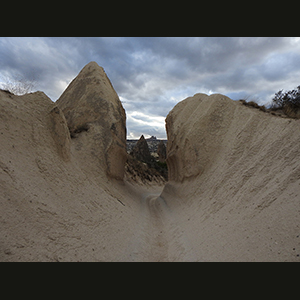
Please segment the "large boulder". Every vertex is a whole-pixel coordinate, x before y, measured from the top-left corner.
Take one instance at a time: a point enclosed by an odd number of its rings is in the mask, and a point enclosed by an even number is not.
[[[82,161],[84,166],[88,166],[89,171],[101,172],[101,168],[107,176],[118,179],[123,179],[125,162],[127,157],[126,150],[126,116],[120,100],[103,68],[99,66],[96,62],[91,62],[85,66],[74,80],[70,84],[61,96],[56,102],[58,107],[62,110],[67,122],[71,136],[74,142],[74,154],[78,160]],[[87,164],[88,160],[91,163]]]

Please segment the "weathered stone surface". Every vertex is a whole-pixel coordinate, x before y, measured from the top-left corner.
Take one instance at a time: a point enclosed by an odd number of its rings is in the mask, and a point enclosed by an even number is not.
[[[149,150],[147,142],[144,137],[143,134],[141,137],[134,147],[132,151],[132,156],[137,159],[143,162],[151,162],[152,158]]]
[[[195,177],[201,175],[214,161],[219,152],[220,147],[223,136],[231,122],[233,113],[235,109],[236,105],[232,100],[225,96],[220,94],[208,95],[199,93],[180,102],[171,110],[166,119],[166,126],[168,138],[167,151],[167,161],[169,173],[169,180],[181,182],[185,179]]]
[[[68,87],[57,101],[57,105],[62,111],[67,121],[71,136],[73,138],[78,157],[85,161],[92,159],[91,163],[95,170],[103,168],[108,176],[119,179],[123,179],[126,156],[126,116],[120,100],[104,70],[95,62],[89,62],[82,70],[76,78],[72,81]]]
[[[161,140],[158,145],[157,153],[159,158],[160,163],[161,162],[165,162],[166,160],[166,147],[163,141]]]

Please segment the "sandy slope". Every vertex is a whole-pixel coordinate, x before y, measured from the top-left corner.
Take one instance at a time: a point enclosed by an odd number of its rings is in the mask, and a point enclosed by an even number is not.
[[[113,185],[113,180],[109,180],[101,173],[87,173],[85,169],[81,169],[73,154],[68,161],[63,160],[57,149],[57,144],[51,134],[51,111],[55,104],[42,93],[36,93],[20,97],[7,95],[1,92],[1,133],[0,178],[1,196],[0,232],[0,260],[18,261],[39,260],[45,261],[52,260],[110,260],[127,259],[125,247],[129,247],[130,234],[135,226],[137,221],[133,218],[138,207],[135,200],[135,191],[129,187],[124,190],[124,184],[117,181]]]
[[[78,116],[81,122],[86,122],[83,111],[74,111],[65,118],[66,106],[61,103],[60,108],[41,92],[20,96],[15,96],[0,90],[0,139],[0,261],[299,261],[300,249],[300,159],[300,121],[276,117],[242,105],[222,95],[211,95],[197,94],[177,104],[167,117],[169,182],[165,186],[137,184],[130,180],[129,174],[125,173],[124,180],[120,179],[124,165],[123,149],[124,141],[124,115],[119,120],[116,111],[122,112],[112,87],[101,70],[93,62],[86,71],[95,70],[95,78],[88,80],[91,90],[96,82],[106,85],[106,100],[113,94],[112,105],[108,100],[106,113],[112,116],[99,121],[97,113],[88,119],[89,130],[84,130],[71,139],[69,133],[71,123],[73,130],[78,125],[71,116]],[[101,146],[100,141],[104,127],[112,130],[108,140]],[[90,96],[77,101],[91,101]],[[108,157],[105,149],[113,149]]]
[[[133,185],[127,173],[124,180],[118,180],[117,172],[124,173],[123,147],[126,141],[125,131],[120,127],[116,111],[123,111],[117,106],[121,105],[118,99],[109,100],[109,90],[106,90],[106,97],[102,107],[108,106],[103,117],[99,111],[97,116],[87,112],[89,130],[77,133],[75,138],[70,137],[68,123],[57,103],[53,103],[44,93],[40,92],[19,96],[0,91],[1,112],[0,135],[1,140],[0,159],[0,261],[115,261],[156,260],[149,249],[154,234],[148,232],[153,221],[145,205],[147,196],[160,194],[163,187],[156,184],[150,185]],[[102,70],[92,63],[85,70],[95,69],[96,76],[86,86],[86,91],[95,89],[94,82],[100,77],[102,84],[109,86],[112,96],[116,95]],[[80,111],[80,121],[85,122],[84,112]],[[92,101],[88,97],[79,99],[81,103],[87,100]],[[122,122],[126,121],[121,114]],[[115,134],[115,128],[120,128]],[[119,141],[123,137],[125,141]],[[105,154],[108,150],[110,155]]]
[[[162,195],[170,207],[172,218],[180,228],[180,239],[184,248],[181,259],[185,260],[276,261],[299,261],[300,247],[300,160],[300,121],[275,117],[255,109],[248,108],[222,95],[211,95],[198,94],[181,102],[170,112],[167,118],[169,163],[170,167],[170,181],[166,186]]]

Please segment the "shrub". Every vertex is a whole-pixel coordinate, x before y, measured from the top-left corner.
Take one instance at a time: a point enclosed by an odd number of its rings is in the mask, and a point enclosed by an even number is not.
[[[247,105],[255,108],[259,108],[260,107],[256,102],[252,101],[251,101],[247,103]]]
[[[282,109],[287,115],[293,117],[297,117],[298,113],[300,110],[300,84],[296,89],[284,92],[281,90],[276,93],[275,92],[275,96],[272,100],[271,110],[275,110]]]
[[[238,101],[240,101],[243,105],[250,107],[256,108],[264,112],[268,111],[267,110],[265,106],[263,104],[262,106],[258,105],[255,101],[246,102],[248,101],[242,99]]]

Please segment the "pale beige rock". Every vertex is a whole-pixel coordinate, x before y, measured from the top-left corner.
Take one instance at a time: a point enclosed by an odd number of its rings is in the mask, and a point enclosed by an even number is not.
[[[66,120],[62,111],[56,106],[50,111],[50,115],[52,116],[52,131],[51,129],[52,136],[56,143],[58,152],[62,157],[64,160],[68,161],[70,158],[70,134],[68,129]]]
[[[167,159],[170,181],[166,185],[161,196],[168,205],[170,213],[163,212],[171,217],[169,224],[169,231],[173,226],[179,234],[172,243],[181,245],[182,249],[179,255],[179,246],[168,247],[169,259],[180,260],[227,261],[299,261],[300,247],[299,229],[300,207],[299,199],[300,195],[300,121],[278,117],[246,107],[237,101],[233,101],[225,96],[217,94],[209,96],[202,94],[197,94],[176,105],[166,118],[166,125],[168,136]],[[167,226],[166,218],[163,223]]]
[[[147,211],[142,212],[141,220],[135,217],[141,214],[140,198],[143,193],[149,194],[149,187],[136,187],[126,182],[108,177],[101,166],[98,170],[94,165],[93,154],[87,152],[85,161],[77,156],[80,151],[75,149],[81,145],[82,154],[86,145],[91,146],[93,138],[89,137],[90,132],[79,133],[77,138],[71,139],[65,120],[59,108],[44,93],[38,92],[22,96],[11,95],[0,90],[0,143],[0,261],[127,261],[147,259],[152,260],[145,250],[140,251],[141,247],[147,249],[142,223],[149,224],[150,222]],[[105,161],[106,154],[99,152],[97,159],[99,164]],[[157,187],[153,186],[150,190],[152,194]],[[69,142],[71,150],[67,150]],[[91,126],[98,127],[91,122]]]
[[[166,118],[166,127],[168,135],[168,143],[167,148],[168,154],[169,180],[181,181],[187,178],[193,177],[202,174],[205,169],[215,160],[215,157],[219,152],[220,143],[229,124],[235,107],[233,101],[225,96],[216,94],[209,97],[205,94],[197,94],[193,97],[188,98],[176,105]]]
[[[108,176],[119,179],[123,179],[124,173],[124,168],[127,155],[126,150],[126,115],[118,96],[104,70],[95,62],[91,62],[85,66],[74,80],[70,84],[61,96],[56,102],[57,106],[61,109],[66,118],[71,135],[75,140],[74,153],[79,161],[82,161],[82,166],[86,165],[87,160],[91,161],[94,171],[103,168]]]

